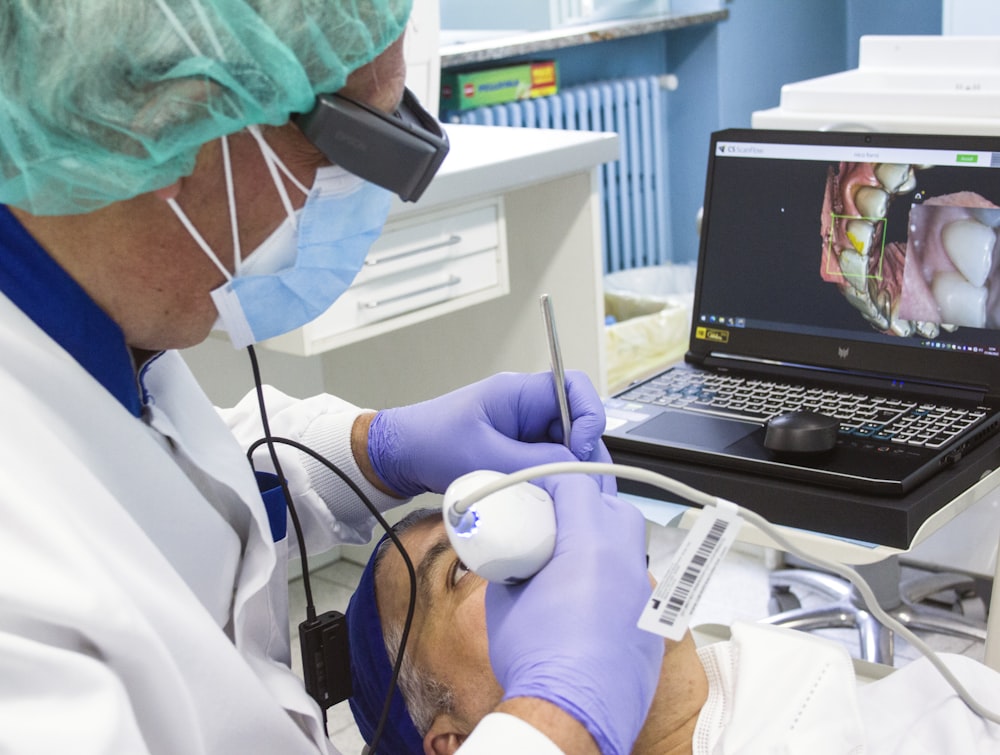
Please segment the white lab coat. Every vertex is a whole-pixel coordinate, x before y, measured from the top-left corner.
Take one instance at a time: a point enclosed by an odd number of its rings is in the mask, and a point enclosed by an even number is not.
[[[286,559],[288,539],[274,544],[256,482],[239,446],[176,352],[164,353],[149,365],[142,382],[152,398],[145,421],[134,418],[68,354],[0,295],[0,409],[5,431],[0,444],[0,753],[169,753],[177,755],[334,752],[323,734],[318,709],[289,667]],[[291,463],[296,498],[308,508],[302,519],[314,532],[305,539],[322,545],[368,538],[371,525],[351,497],[326,490],[330,507],[309,488],[307,474]],[[358,410],[329,396],[321,404],[289,406],[289,420],[274,432],[295,435],[296,425],[319,420],[327,449],[383,507],[390,501],[364,482],[349,457],[349,428]],[[513,744],[542,737],[534,730],[500,716],[490,741]],[[245,435],[254,429],[248,411],[227,416]]]

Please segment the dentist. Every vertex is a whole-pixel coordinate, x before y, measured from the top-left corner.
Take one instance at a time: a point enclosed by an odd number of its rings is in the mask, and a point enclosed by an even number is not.
[[[5,424],[0,484],[0,751],[43,753],[332,753],[319,709],[290,668],[286,557],[297,544],[265,459],[251,468],[244,450],[263,433],[255,396],[224,412],[212,406],[175,350],[201,343],[217,321],[240,347],[300,326],[323,311],[349,284],[387,216],[390,191],[344,169],[292,116],[312,112],[320,97],[336,93],[378,120],[427,119],[403,92],[402,38],[410,0],[7,0],[0,9],[0,407]],[[555,559],[539,576],[549,590],[527,586],[497,596],[495,671],[512,693],[466,742],[463,752],[628,752],[652,699],[662,644],[633,627],[647,590],[641,518],[586,481],[556,489],[556,506],[583,505],[591,512],[561,534]],[[505,471],[545,461],[604,458],[602,404],[585,376],[571,375],[572,452],[564,449],[550,375],[502,374],[421,405],[372,412],[327,395],[301,400],[265,390],[271,429],[328,457],[383,511],[424,490],[441,492],[455,476],[485,466]],[[309,550],[370,539],[374,521],[350,488],[307,455],[283,447],[280,457]],[[552,584],[574,585],[573,599],[551,604]],[[607,675],[625,679],[620,693],[607,700]],[[548,621],[578,636],[536,631]]]

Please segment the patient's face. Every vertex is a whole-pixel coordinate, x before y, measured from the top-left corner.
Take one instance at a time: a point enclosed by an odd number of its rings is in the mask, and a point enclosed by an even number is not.
[[[503,693],[494,675],[489,661],[485,614],[486,581],[464,568],[450,544],[440,519],[435,518],[412,527],[400,536],[417,572],[418,594],[414,618],[406,650],[416,667],[454,690],[456,708],[452,715],[455,729],[470,733],[477,722],[500,702]],[[405,565],[396,548],[389,546],[376,576],[376,596],[383,627],[402,624],[407,610],[409,595],[409,580]]]
[[[400,537],[417,571],[418,597],[407,652],[416,668],[453,689],[456,704],[452,713],[438,715],[425,742],[425,751],[452,753],[476,724],[500,702],[503,694],[490,666],[485,613],[486,581],[465,569],[450,545],[441,519],[435,516],[406,530]],[[708,694],[708,680],[697,655],[690,633],[679,643],[667,642],[658,689],[647,721],[632,752],[637,753],[690,753],[692,738],[700,709]],[[376,574],[376,596],[383,627],[402,625],[408,607],[409,579],[404,563],[396,548],[389,546]]]

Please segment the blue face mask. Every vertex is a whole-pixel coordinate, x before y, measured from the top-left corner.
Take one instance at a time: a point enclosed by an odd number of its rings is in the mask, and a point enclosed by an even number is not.
[[[255,132],[289,216],[268,239],[236,266],[236,273],[230,274],[193,228],[176,203],[170,204],[195,239],[227,277],[227,281],[211,293],[219,314],[218,326],[227,331],[235,347],[239,348],[295,330],[321,315],[347,289],[362,267],[370,247],[381,233],[390,208],[391,193],[336,166],[319,167],[305,204],[300,210],[294,212],[275,168],[288,172]],[[227,181],[231,187],[231,172],[226,158]],[[233,258],[241,259],[237,241]],[[231,215],[235,216],[234,203],[230,192]]]

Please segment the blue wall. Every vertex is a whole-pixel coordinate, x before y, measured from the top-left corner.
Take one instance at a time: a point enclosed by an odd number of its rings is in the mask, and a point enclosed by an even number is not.
[[[727,5],[730,11],[729,19],[718,25],[718,93],[720,105],[720,125],[728,127],[750,127],[751,112],[779,105],[780,87],[785,83],[842,71],[847,68],[845,51],[846,17],[841,3],[823,0],[738,0]]]
[[[720,128],[750,126],[752,112],[779,105],[781,85],[857,67],[858,39],[865,34],[939,34],[941,30],[941,0],[728,0],[729,19],[709,27],[693,27],[666,34],[668,69],[678,75],[681,87],[670,97],[669,117],[671,206],[674,260],[682,261],[696,258],[698,245],[695,217],[703,201],[705,167],[710,133]]]
[[[668,65],[680,78],[680,86],[671,100],[669,114],[671,202],[674,260],[683,261],[695,259],[699,247],[695,218],[703,200],[705,166],[710,134],[719,128],[749,127],[753,111],[778,105],[781,84],[841,71],[847,67],[845,48],[846,21],[843,3],[826,0],[738,0],[728,3],[729,19],[706,29],[695,27],[672,34],[668,41]]]
[[[940,34],[942,26],[942,0],[727,0],[728,19],[717,23],[557,50],[550,55],[559,61],[561,87],[617,77],[674,72],[681,85],[667,96],[668,159],[673,259],[686,262],[696,257],[698,246],[695,218],[703,199],[706,158],[710,133],[721,128],[750,126],[752,112],[779,105],[781,85],[857,67],[859,37],[866,34]]]
[[[932,35],[941,34],[943,29],[943,0],[884,0],[873,2],[869,0],[846,0],[847,42],[847,68],[856,68],[858,63],[859,38],[864,35]]]

